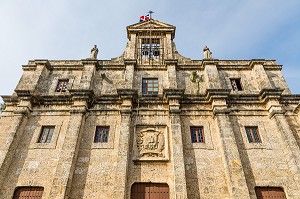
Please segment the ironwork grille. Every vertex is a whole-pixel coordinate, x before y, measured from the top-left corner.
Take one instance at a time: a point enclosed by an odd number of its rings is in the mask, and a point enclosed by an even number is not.
[[[239,79],[230,79],[231,85],[233,90],[236,91],[242,91],[243,89],[241,84],[241,80]]]
[[[261,141],[260,136],[258,131],[258,127],[245,127],[246,132],[249,143],[261,143]]]
[[[97,126],[96,129],[94,140],[95,143],[104,143],[108,142],[109,128],[110,127],[107,127]]]
[[[56,88],[56,92],[66,92],[67,88],[68,80],[59,80]]]
[[[138,33],[137,38],[136,44],[137,44],[136,48],[137,50],[136,52],[139,64],[152,65],[161,64],[163,63],[164,51],[164,35],[160,32],[153,32],[149,29],[148,31],[140,33]]]
[[[55,127],[56,126],[43,126],[39,137],[38,139],[38,143],[49,143],[51,142],[51,138],[52,138]]]
[[[205,141],[204,132],[203,127],[190,127],[190,130],[192,143],[204,143]]]

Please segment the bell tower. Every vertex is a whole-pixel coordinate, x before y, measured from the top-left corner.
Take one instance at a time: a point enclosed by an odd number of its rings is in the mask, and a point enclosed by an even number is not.
[[[175,37],[175,26],[170,25],[150,18],[148,21],[145,21],[134,24],[127,27],[127,36],[129,40],[125,52],[125,56],[124,54],[125,59],[133,59],[137,60],[137,64],[142,65],[160,65],[164,64],[166,59],[170,59],[174,58],[173,51],[173,40]]]

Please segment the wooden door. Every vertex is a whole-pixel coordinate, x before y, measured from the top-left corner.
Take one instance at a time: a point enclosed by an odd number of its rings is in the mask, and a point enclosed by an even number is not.
[[[135,183],[132,185],[131,192],[131,199],[169,199],[169,188],[167,184],[165,183]]]
[[[42,187],[19,187],[15,190],[14,194],[13,199],[41,199],[42,197],[43,192],[44,188]]]
[[[257,199],[269,199],[273,198],[280,199],[286,199],[285,193],[284,192],[282,188],[276,187],[255,187],[255,191],[256,193]]]

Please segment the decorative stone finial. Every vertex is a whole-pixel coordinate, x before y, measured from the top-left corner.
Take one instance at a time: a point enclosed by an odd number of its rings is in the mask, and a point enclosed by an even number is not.
[[[93,59],[97,59],[98,50],[97,45],[93,45],[95,46],[91,49],[91,53],[90,58]]]
[[[214,59],[212,57],[212,53],[208,47],[206,45],[203,49],[204,55],[204,59]]]

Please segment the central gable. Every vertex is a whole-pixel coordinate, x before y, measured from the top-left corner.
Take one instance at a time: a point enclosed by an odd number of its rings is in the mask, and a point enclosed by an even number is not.
[[[173,40],[175,37],[175,31],[176,27],[166,23],[151,19],[150,20],[141,22],[128,26],[127,27],[127,35],[129,40],[130,38],[130,34],[140,32],[152,30],[153,31],[167,32],[171,33]]]

